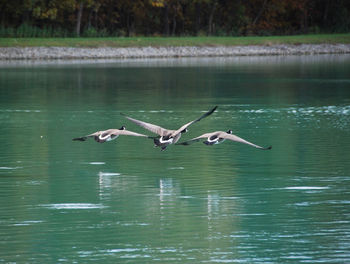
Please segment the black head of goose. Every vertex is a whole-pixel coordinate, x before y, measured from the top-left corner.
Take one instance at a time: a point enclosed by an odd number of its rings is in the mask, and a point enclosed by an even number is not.
[[[115,139],[120,135],[135,136],[144,137],[148,137],[147,135],[141,134],[126,130],[126,126],[122,126],[121,128],[117,129],[110,129],[96,132],[82,137],[74,138],[71,140],[76,141],[86,141],[88,138],[93,137],[96,142],[102,143],[110,141]]]
[[[218,131],[204,134],[195,138],[191,139],[187,141],[176,144],[177,145],[189,145],[196,142],[201,141],[201,140],[206,138],[206,140],[202,142],[207,145],[212,145],[219,144],[227,140],[238,142],[252,146],[256,148],[264,150],[268,150],[272,148],[272,146],[266,147],[266,148],[252,143],[241,138],[233,134],[232,135],[232,130],[228,130],[227,132],[222,131]]]
[[[212,114],[217,108],[217,106],[215,106],[215,107],[198,118],[194,120],[187,123],[176,130],[166,129],[157,125],[156,125],[138,120],[127,116],[125,114],[121,113],[121,115],[125,116],[127,119],[144,128],[158,135],[158,136],[154,137],[154,143],[156,147],[161,147],[161,150],[165,150],[167,146],[171,144],[175,144],[180,139],[181,135],[182,134],[187,132],[188,130],[187,128],[191,125]]]

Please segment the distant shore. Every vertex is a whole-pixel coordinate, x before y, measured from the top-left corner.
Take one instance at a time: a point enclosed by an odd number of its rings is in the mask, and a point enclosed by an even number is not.
[[[130,47],[126,48],[122,47],[118,48],[107,47],[89,48],[65,47],[0,47],[0,60],[20,60],[55,59],[96,59],[119,58],[148,58],[201,57],[228,56],[260,56],[283,55],[300,55],[323,54],[343,54],[350,53],[350,44],[302,44],[300,45],[273,45],[263,46],[259,45],[243,46],[227,46],[205,47],[192,46],[178,47]]]

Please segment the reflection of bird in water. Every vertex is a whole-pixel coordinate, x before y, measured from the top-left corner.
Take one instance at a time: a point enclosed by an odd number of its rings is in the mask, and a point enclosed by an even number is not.
[[[259,149],[266,150],[273,148],[270,146],[266,148],[256,145],[241,138],[237,136],[232,134],[232,130],[228,130],[227,132],[222,131],[218,131],[210,133],[206,133],[202,135],[187,141],[176,144],[177,145],[189,145],[193,143],[197,142],[204,138],[207,138],[203,143],[207,145],[213,145],[221,143],[225,141],[225,140],[229,140],[247,144],[254,147]]]
[[[127,119],[144,128],[154,133],[159,135],[158,137],[154,137],[154,142],[156,147],[161,147],[161,150],[165,150],[167,146],[171,144],[175,144],[180,138],[182,133],[186,133],[187,132],[187,128],[191,125],[212,114],[217,108],[217,106],[215,106],[215,107],[197,119],[190,122],[180,127],[179,129],[175,130],[166,129],[159,126],[134,119],[123,114]]]
[[[116,139],[119,135],[136,136],[143,137],[147,137],[149,136],[145,135],[126,130],[125,126],[123,126],[119,129],[110,129],[102,131],[98,131],[94,133],[82,137],[74,138],[72,139],[75,141],[86,141],[88,137],[93,137],[97,142],[102,143]]]

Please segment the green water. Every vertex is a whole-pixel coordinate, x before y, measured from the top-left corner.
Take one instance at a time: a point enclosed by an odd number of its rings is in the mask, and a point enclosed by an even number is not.
[[[219,58],[154,60],[23,62],[1,62],[0,70],[0,263],[276,263],[350,263],[350,55],[319,56]],[[228,142],[213,146],[197,143],[190,146],[170,146],[164,153],[158,150],[149,139],[123,136],[112,142],[99,144],[94,141],[76,142],[70,139],[100,130],[124,126],[135,132],[151,134],[122,117],[121,112],[138,119],[174,129],[198,117],[216,105],[220,106],[213,115],[193,125],[180,140],[186,140],[206,132],[232,129],[233,133],[262,146],[273,145],[272,151],[262,151],[243,144]]]

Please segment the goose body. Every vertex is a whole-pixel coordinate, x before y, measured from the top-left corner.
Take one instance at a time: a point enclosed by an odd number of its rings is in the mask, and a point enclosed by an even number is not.
[[[196,142],[201,141],[201,140],[206,138],[206,140],[202,142],[207,145],[212,145],[219,144],[227,140],[243,143],[259,149],[266,150],[273,148],[270,146],[266,148],[260,146],[252,143],[232,134],[232,130],[228,130],[227,132],[222,131],[218,131],[210,133],[206,133],[202,135],[184,142],[179,143],[176,145],[189,145]]]
[[[162,151],[166,149],[168,145],[177,143],[180,138],[182,133],[186,133],[188,131],[187,128],[191,125],[212,114],[217,108],[217,106],[214,107],[214,108],[204,114],[200,117],[192,121],[187,123],[179,128],[180,129],[174,130],[166,129],[157,125],[156,125],[138,120],[127,116],[123,114],[127,119],[144,128],[158,135],[157,137],[154,137],[154,141],[155,147],[160,147]]]
[[[73,141],[85,141],[89,138],[92,137],[97,142],[102,143],[114,140],[115,139],[119,136],[121,135],[136,136],[143,137],[147,137],[149,136],[145,135],[126,130],[125,126],[123,126],[119,129],[110,129],[96,132],[82,137],[74,138],[73,137]]]
[[[213,145],[222,143],[227,139],[223,138],[221,138],[217,135],[215,134],[213,135],[208,137],[206,141],[203,142],[204,144],[209,145]]]

